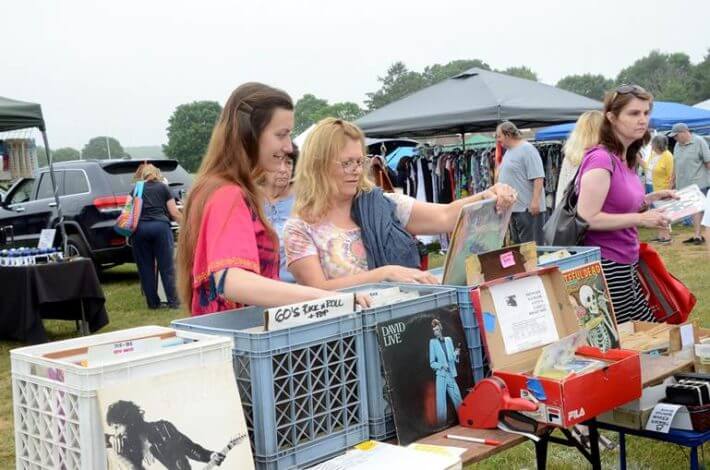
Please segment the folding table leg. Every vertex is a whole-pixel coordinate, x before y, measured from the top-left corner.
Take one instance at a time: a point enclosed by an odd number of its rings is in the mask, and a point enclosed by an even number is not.
[[[698,470],[699,468],[698,453],[698,446],[693,446],[695,447],[691,447],[690,458],[690,466],[691,470]]]
[[[620,470],[626,470],[626,451],[625,432],[619,432],[619,460]]]
[[[535,446],[537,467],[538,470],[546,470],[546,465],[548,449],[549,435],[543,435],[539,441],[535,442]]]
[[[83,299],[80,299],[81,322],[81,335],[84,336],[90,334],[88,324],[86,320],[85,311],[83,301]]]
[[[589,431],[591,463],[594,470],[601,470],[600,454],[599,445],[599,433],[597,425],[594,420],[591,420],[586,423],[588,426]]]

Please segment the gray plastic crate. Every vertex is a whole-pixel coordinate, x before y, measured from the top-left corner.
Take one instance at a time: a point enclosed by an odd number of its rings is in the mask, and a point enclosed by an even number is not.
[[[390,401],[390,396],[382,368],[380,354],[375,327],[380,322],[407,316],[417,313],[456,304],[456,291],[450,287],[436,286],[427,286],[415,284],[378,283],[358,286],[341,290],[347,292],[381,289],[398,287],[405,292],[417,291],[421,296],[391,305],[365,310],[362,314],[367,378],[370,439],[383,440],[391,438],[396,435]]]
[[[538,266],[545,267],[558,266],[561,271],[568,270],[582,265],[601,260],[600,250],[599,247],[579,246],[566,247],[552,246],[542,246],[537,248],[538,253],[538,257],[542,254],[558,251],[564,249],[572,255],[562,259],[549,261],[544,263],[538,263]]]
[[[225,312],[172,321],[172,327],[179,329],[233,337],[234,344],[233,353],[235,375],[250,435],[256,466],[261,469],[302,468],[344,451],[368,438],[368,419],[364,348],[361,316],[355,314],[273,332],[257,332],[248,330],[264,326],[263,308],[251,307]]]

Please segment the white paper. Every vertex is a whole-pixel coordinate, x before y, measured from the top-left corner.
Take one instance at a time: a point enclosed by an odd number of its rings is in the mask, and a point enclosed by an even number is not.
[[[664,433],[668,433],[676,413],[681,409],[682,405],[658,403],[654,408],[646,424],[646,430]]]
[[[531,276],[495,285],[490,287],[490,292],[492,296],[506,352],[509,355],[546,345],[560,339],[555,323],[553,315],[542,280],[539,276]]]
[[[273,331],[325,320],[355,312],[355,297],[353,293],[344,293],[307,302],[278,307],[269,308],[265,311],[267,330]]]
[[[149,338],[131,339],[110,343],[88,346],[87,357],[88,366],[93,367],[123,360],[129,355],[143,354],[161,349],[161,341],[160,337],[147,337]]]
[[[55,237],[56,229],[42,229],[41,232],[38,244],[38,248],[42,249],[43,248],[50,248],[53,246],[53,242]]]
[[[694,344],[694,332],[693,323],[688,323],[690,324],[680,325],[681,345],[681,349],[683,349]]]

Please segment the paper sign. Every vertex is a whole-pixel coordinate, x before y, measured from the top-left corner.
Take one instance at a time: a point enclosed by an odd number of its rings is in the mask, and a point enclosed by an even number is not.
[[[655,406],[646,424],[646,430],[664,433],[668,433],[676,413],[683,407],[680,405],[660,403]]]
[[[353,313],[355,310],[355,295],[352,293],[344,293],[307,302],[278,307],[270,308],[265,311],[265,326],[267,331],[273,331],[311,323]]]
[[[161,338],[157,337],[151,337],[133,340],[128,340],[112,343],[101,344],[88,347],[88,352],[87,357],[88,361],[87,365],[92,367],[118,361],[123,359],[129,355],[133,355],[156,351],[161,349]]]
[[[694,328],[692,323],[688,323],[680,326],[681,345],[681,349],[683,349],[694,344]]]
[[[500,259],[501,265],[503,268],[507,268],[514,265],[515,263],[515,258],[513,252],[507,252],[505,253],[500,255]]]
[[[42,229],[41,232],[38,244],[38,248],[42,249],[43,248],[52,248],[56,232],[56,229]]]
[[[553,315],[542,280],[539,276],[531,276],[491,286],[490,291],[496,310],[496,315],[501,331],[506,353],[509,355],[546,345],[558,340],[559,336],[555,323]]]

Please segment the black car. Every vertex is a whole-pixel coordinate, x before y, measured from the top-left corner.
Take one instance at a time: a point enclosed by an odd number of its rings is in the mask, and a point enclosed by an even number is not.
[[[98,268],[106,268],[133,261],[132,253],[124,238],[116,233],[113,228],[116,219],[125,203],[133,181],[133,176],[140,164],[147,162],[157,166],[166,179],[173,195],[180,204],[191,184],[192,178],[175,160],[157,159],[153,160],[84,160],[54,163],[54,171],[64,218],[70,254],[92,258]],[[0,204],[0,228],[13,227],[4,231],[7,236],[9,231],[15,237],[8,236],[7,246],[36,247],[42,229],[55,228],[58,220],[49,167],[40,168],[33,178],[21,178],[7,192]],[[57,241],[61,237],[57,229]]]

